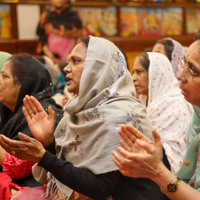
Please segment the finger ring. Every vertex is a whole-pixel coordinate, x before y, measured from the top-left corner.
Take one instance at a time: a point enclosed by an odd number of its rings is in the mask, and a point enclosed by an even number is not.
[[[11,153],[14,157],[16,154],[17,153],[13,150],[12,149]]]
[[[35,116],[34,115],[33,113],[30,115],[31,119]]]

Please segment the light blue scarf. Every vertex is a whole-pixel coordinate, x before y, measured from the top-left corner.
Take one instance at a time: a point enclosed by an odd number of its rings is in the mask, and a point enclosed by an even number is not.
[[[2,69],[4,64],[6,63],[7,59],[11,57],[12,55],[6,52],[0,51],[0,72]]]
[[[194,106],[194,111],[195,111],[193,116],[191,122],[188,132],[188,139],[187,150],[181,169],[177,172],[177,176],[184,181],[189,184],[193,187],[199,191],[200,191],[200,107]]]

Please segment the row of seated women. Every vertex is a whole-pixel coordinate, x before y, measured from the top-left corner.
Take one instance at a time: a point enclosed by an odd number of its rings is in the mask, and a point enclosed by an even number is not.
[[[176,200],[200,200],[200,161],[199,157],[200,153],[200,95],[199,91],[200,83],[200,40],[197,40],[190,45],[183,59],[181,59],[180,70],[177,77],[180,82],[181,93],[182,93],[185,99],[193,105],[194,111],[187,134],[187,148],[182,165],[179,171],[174,174],[167,169],[163,164],[161,159],[162,157],[162,143],[159,134],[154,130],[151,131],[155,141],[150,140],[141,133],[140,131],[129,125],[123,125],[119,131],[120,136],[125,140],[121,142],[122,147],[117,148],[120,154],[113,150],[113,160],[119,168],[120,172],[125,175],[131,177],[142,177],[149,178],[155,182],[168,197],[169,199]]]
[[[184,97],[181,93],[179,86],[178,81],[175,77],[170,61],[164,55],[159,53],[150,52],[148,53],[144,53],[136,58],[133,69],[133,80],[137,93],[138,94],[147,95],[147,115],[153,127],[160,133],[164,148],[169,161],[170,162],[171,170],[175,172],[180,169],[185,153],[186,147],[187,131],[189,127],[190,121],[193,111],[191,105],[185,101]]]
[[[145,108],[137,101],[133,82],[131,76],[127,69],[125,59],[120,50],[113,43],[101,38],[89,37],[83,40],[72,50],[69,63],[65,68],[68,91],[75,94],[71,100],[64,107],[65,116],[62,116],[62,111],[51,98],[52,92],[52,82],[46,79],[50,76],[46,69],[33,57],[26,55],[18,55],[10,57],[5,63],[1,73],[0,85],[5,82],[7,78],[12,77],[9,83],[14,89],[12,96],[16,100],[8,103],[4,100],[7,96],[0,95],[1,101],[9,114],[5,121],[2,114],[2,128],[0,140],[1,146],[6,150],[5,154],[21,163],[29,163],[31,167],[34,163],[33,172],[35,179],[48,187],[37,187],[33,189],[24,189],[13,195],[12,199],[35,199],[39,196],[55,199],[145,199],[162,199],[166,198],[155,183],[149,179],[141,178],[129,178],[120,173],[118,167],[112,160],[112,151],[117,149],[120,144],[120,136],[116,133],[120,128],[120,124],[131,124],[149,138],[152,138],[151,133],[152,126],[160,132],[163,144],[167,157],[163,154],[164,164],[168,166],[167,158],[172,170],[177,171],[180,167],[186,147],[186,134],[193,110],[185,100],[181,93],[170,63],[164,55],[157,53],[150,53],[139,56],[135,62],[133,79],[137,93],[145,94],[148,98],[147,117]],[[9,129],[2,129],[7,126],[16,128],[21,124],[20,119],[25,123],[26,129],[19,128],[11,132],[16,136],[12,137],[8,134]],[[18,64],[25,67],[19,80],[15,78],[16,74],[15,67]],[[134,76],[143,77],[142,86],[138,84]],[[11,118],[11,124],[7,124]]]
[[[147,107],[147,115],[152,125],[159,133],[168,159],[170,163],[171,171],[175,172],[180,169],[186,149],[187,131],[189,127],[190,121],[193,111],[191,104],[186,101],[181,93],[177,76],[180,70],[180,65],[185,54],[185,49],[180,43],[170,38],[163,38],[165,39],[158,40],[152,49],[152,52],[145,52],[136,57],[133,67],[133,76],[132,76],[138,97]]]

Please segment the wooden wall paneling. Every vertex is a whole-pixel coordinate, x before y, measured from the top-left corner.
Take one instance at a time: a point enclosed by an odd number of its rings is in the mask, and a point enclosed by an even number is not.
[[[187,27],[186,22],[186,8],[183,8],[183,35],[184,35],[188,34],[186,32],[186,25]]]
[[[18,3],[25,4],[40,4],[41,5],[50,4],[50,0],[18,0]]]
[[[16,8],[16,4],[12,4],[14,5],[11,5],[11,13],[12,17],[11,15],[12,19],[12,26],[13,38],[18,39],[18,26],[17,17]]]
[[[155,41],[166,36],[154,36],[146,37],[142,36],[126,37],[120,37],[121,30],[120,19],[120,7],[124,6],[133,7],[140,8],[138,7],[149,8],[157,8],[161,7],[162,8],[167,7],[165,8],[174,7],[179,7],[183,9],[183,35],[177,36],[170,36],[181,43],[186,46],[190,45],[194,39],[194,35],[187,35],[186,31],[186,27],[185,12],[186,8],[200,8],[200,4],[196,3],[197,4],[184,0],[178,0],[177,3],[143,3],[139,2],[135,3],[131,2],[125,3],[100,2],[90,1],[76,1],[72,6],[85,7],[106,7],[115,6],[117,10],[117,14],[118,20],[117,24],[118,36],[116,37],[109,37],[108,39],[114,42],[118,46],[127,52],[139,52],[143,51],[146,47],[152,47]],[[50,4],[50,1],[46,0],[42,1],[43,0],[18,0],[10,1],[6,1],[11,4],[12,8],[12,12],[13,30],[13,38],[5,40],[0,39],[0,50],[5,50],[17,53],[17,52],[26,51],[29,53],[35,54],[35,49],[37,42],[36,40],[18,40],[18,30],[16,5],[21,4],[40,4],[40,11],[44,10],[45,5]]]
[[[120,36],[121,30],[120,17],[120,7],[117,7],[117,28],[118,36]]]

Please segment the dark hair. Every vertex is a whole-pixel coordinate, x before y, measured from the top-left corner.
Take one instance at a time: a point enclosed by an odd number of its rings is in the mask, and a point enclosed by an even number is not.
[[[39,55],[39,56],[34,57],[43,64],[45,65],[46,64],[45,60],[43,56]]]
[[[128,59],[126,53],[123,49],[119,48],[119,49],[124,56],[126,62],[127,68],[130,72],[129,64],[128,63]]]
[[[86,37],[82,37],[80,40],[80,42],[83,42],[86,46],[88,48],[90,37],[88,36]]]
[[[57,63],[60,70],[65,77],[66,75],[66,71],[65,73],[64,69],[68,64],[68,63],[64,61],[60,61]]]
[[[168,39],[160,39],[162,40],[158,40],[155,45],[158,44],[163,44],[164,46],[164,50],[169,60],[171,61],[172,57],[172,53],[174,48],[174,45],[172,41]]]
[[[24,80],[27,69],[27,66],[29,66],[30,61],[32,57],[31,55],[24,53],[20,53],[22,54],[18,54],[14,55],[7,60],[10,62],[11,66],[11,71],[14,79],[14,83],[17,84],[23,85],[22,84]]]
[[[149,57],[147,53],[145,52],[142,53],[136,57],[135,61],[138,60],[139,60],[139,61],[146,71],[148,72],[149,67],[150,63]]]
[[[200,39],[200,30],[196,33],[195,37],[195,41]]]
[[[148,47],[143,50],[143,51],[147,53],[148,52],[152,52],[153,47],[152,49],[152,47]]]

